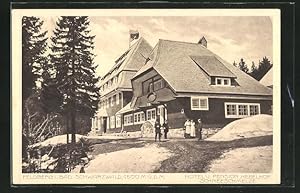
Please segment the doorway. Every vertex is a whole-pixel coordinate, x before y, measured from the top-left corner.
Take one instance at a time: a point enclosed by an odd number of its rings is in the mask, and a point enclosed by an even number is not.
[[[103,117],[103,132],[106,133],[107,129],[107,117]]]

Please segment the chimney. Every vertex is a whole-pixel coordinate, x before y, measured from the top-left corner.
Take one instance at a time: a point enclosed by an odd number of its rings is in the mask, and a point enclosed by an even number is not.
[[[129,47],[131,47],[134,43],[138,41],[139,37],[140,37],[139,32],[138,30],[129,30]]]
[[[198,44],[200,44],[205,47],[207,48],[207,41],[204,36],[198,41]]]

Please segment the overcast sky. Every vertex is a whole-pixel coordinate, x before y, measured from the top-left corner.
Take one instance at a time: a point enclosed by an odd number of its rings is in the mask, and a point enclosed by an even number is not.
[[[214,52],[230,63],[234,61],[239,62],[240,58],[244,58],[250,69],[253,60],[257,65],[259,60],[266,56],[273,62],[272,51],[272,22],[270,18],[258,16],[252,17],[234,17],[230,16],[216,17],[191,16],[179,17],[151,17],[145,16],[137,17],[127,16],[117,17],[119,16],[107,17],[90,17],[90,26],[91,32],[95,36],[95,48],[94,53],[96,54],[95,63],[99,64],[97,72],[100,76],[104,75],[113,65],[115,60],[129,47],[129,29],[138,30],[143,37],[154,47],[159,39],[164,39],[191,42],[197,42],[204,35],[208,42],[208,49]],[[45,28],[51,33],[55,25],[57,17],[51,18],[41,18],[45,20]]]

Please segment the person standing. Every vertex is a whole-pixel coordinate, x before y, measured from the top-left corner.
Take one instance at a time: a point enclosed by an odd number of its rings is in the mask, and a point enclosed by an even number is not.
[[[190,134],[191,138],[195,138],[196,136],[196,131],[195,124],[194,120],[191,120],[191,130]]]
[[[191,127],[191,123],[189,119],[187,119],[184,125],[185,127],[185,138],[190,138]]]
[[[163,122],[164,134],[164,139],[167,139],[167,134],[169,131],[169,127],[168,122],[166,119],[164,123]]]
[[[201,120],[199,117],[198,121],[197,126],[196,124],[198,135],[199,133],[199,137],[198,140],[201,140],[202,138],[202,129],[203,125]]]
[[[155,141],[157,141],[157,135],[159,139],[160,142],[161,140],[161,128],[160,130],[161,126],[159,120],[160,119],[156,119],[154,126],[155,130]]]

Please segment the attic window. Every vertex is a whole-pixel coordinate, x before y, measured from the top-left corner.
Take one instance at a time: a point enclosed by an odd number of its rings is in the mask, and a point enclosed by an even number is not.
[[[219,77],[215,79],[215,85],[222,86],[231,86],[231,79],[229,78],[219,78]]]

